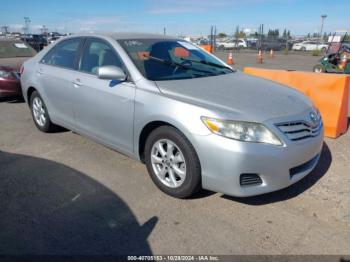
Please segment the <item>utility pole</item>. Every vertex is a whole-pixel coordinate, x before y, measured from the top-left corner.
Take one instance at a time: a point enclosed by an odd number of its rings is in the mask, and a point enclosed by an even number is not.
[[[262,42],[264,31],[264,25],[262,24],[260,24],[259,31],[259,49],[263,48],[262,47]]]
[[[164,27],[163,30],[163,34],[166,35],[166,27]]]
[[[24,30],[25,40],[26,41],[27,36],[29,32],[29,28],[30,24],[31,21],[29,17],[24,17],[24,25],[25,23],[23,30]]]
[[[322,39],[323,28],[324,26],[324,21],[327,17],[328,16],[324,14],[324,15],[321,16],[321,26],[320,35],[320,39]]]
[[[217,29],[215,25],[214,30],[214,36],[213,47],[212,48],[214,53],[216,46],[216,41]]]
[[[2,32],[6,35],[7,35],[9,26],[3,25],[5,26],[0,27],[2,28]]]
[[[40,30],[42,35],[43,34],[46,35],[48,31],[48,29],[44,24]]]
[[[321,15],[321,25],[319,38],[319,42],[321,42],[322,38],[323,29],[324,25],[324,21],[327,17],[327,15],[323,14],[325,15]],[[318,50],[318,43],[317,41],[316,50]]]

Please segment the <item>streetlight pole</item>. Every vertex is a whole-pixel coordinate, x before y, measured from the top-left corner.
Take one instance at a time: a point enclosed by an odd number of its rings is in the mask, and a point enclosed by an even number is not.
[[[24,28],[25,42],[27,41],[27,36],[29,32],[29,25],[31,21],[29,17],[24,17],[24,24],[25,22]]]
[[[321,15],[321,24],[320,37],[320,41],[322,38],[323,29],[324,25],[324,21],[327,17],[327,15]]]

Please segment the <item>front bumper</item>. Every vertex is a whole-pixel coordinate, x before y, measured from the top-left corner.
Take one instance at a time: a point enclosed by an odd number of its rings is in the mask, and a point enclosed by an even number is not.
[[[318,136],[300,141],[287,144],[283,146],[275,146],[266,144],[242,142],[226,138],[213,134],[206,136],[194,136],[194,144],[200,160],[202,171],[202,184],[203,188],[228,195],[244,197],[257,195],[279,190],[289,186],[303,178],[314,169],[318,162],[323,144],[323,130]],[[241,186],[240,181],[241,174],[258,174],[263,182],[259,185]]]
[[[19,96],[23,93],[22,92],[19,79],[6,79],[0,78],[0,98],[11,97]]]

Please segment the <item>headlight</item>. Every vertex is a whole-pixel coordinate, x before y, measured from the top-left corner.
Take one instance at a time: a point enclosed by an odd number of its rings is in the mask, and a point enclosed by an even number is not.
[[[237,140],[241,141],[250,142],[265,143],[279,146],[283,145],[280,139],[266,127],[263,124],[247,122],[239,121],[234,121],[215,119],[213,118],[201,117],[203,123],[207,126],[209,130],[215,134],[223,136],[228,138]]]
[[[13,78],[13,76],[11,72],[0,70],[0,78]]]

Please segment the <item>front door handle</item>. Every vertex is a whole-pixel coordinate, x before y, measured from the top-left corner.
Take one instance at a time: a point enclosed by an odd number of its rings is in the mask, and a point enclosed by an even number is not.
[[[75,88],[80,88],[78,87],[82,86],[82,83],[80,79],[79,78],[77,79],[74,81],[73,80],[73,84]]]
[[[39,76],[43,74],[43,69],[41,68],[39,68],[36,72],[38,76]]]

